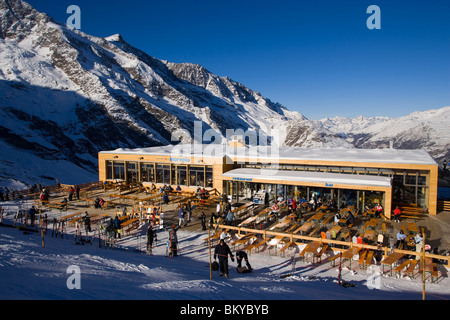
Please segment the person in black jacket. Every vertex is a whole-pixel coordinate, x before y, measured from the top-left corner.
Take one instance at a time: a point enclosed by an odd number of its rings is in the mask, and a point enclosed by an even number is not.
[[[227,278],[229,277],[228,260],[228,255],[230,256],[232,261],[234,262],[234,257],[229,247],[222,238],[219,243],[215,248],[214,255],[214,260],[215,262],[218,256],[219,260],[220,276],[224,276],[224,273]]]
[[[201,220],[202,230],[205,231],[206,229],[206,216],[204,212],[202,212],[201,217],[200,216]]]
[[[170,256],[173,257],[177,256],[178,254],[178,241],[177,232],[180,227],[181,226],[176,227],[175,225],[172,225],[172,227],[170,231],[169,232],[170,250]]]
[[[86,212],[85,211],[85,216],[83,218],[85,226],[86,233],[91,232],[91,219],[88,213]]]
[[[153,228],[154,226],[153,222],[151,222],[148,228],[147,233],[147,253],[150,254],[151,254],[153,246],[153,242],[155,237],[155,233]]]
[[[241,269],[242,265],[242,262],[245,261],[246,265],[248,270],[251,271],[253,270],[249,262],[247,253],[243,251],[238,251],[236,254],[237,261],[238,265],[238,270]]]

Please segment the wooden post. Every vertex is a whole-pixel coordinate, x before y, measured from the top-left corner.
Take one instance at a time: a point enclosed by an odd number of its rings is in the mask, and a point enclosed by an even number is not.
[[[42,217],[42,211],[40,208],[39,212],[40,220],[40,227],[42,243],[42,247],[45,248],[44,237],[43,229],[44,225],[44,223]]]
[[[209,227],[208,232],[209,239],[208,237],[209,254],[209,256],[210,264],[209,262],[210,272],[210,280],[212,280],[212,269],[211,252],[211,230]]]
[[[422,299],[425,300],[425,233],[423,233],[423,237],[422,252],[422,261],[423,259],[422,268],[422,278],[423,284]]]

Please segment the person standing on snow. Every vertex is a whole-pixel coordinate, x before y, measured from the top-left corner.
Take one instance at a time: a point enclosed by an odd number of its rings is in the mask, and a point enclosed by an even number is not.
[[[182,204],[180,204],[179,207],[178,216],[179,220],[178,224],[180,228],[183,223],[184,226],[185,222],[184,215],[184,210]]]
[[[83,219],[84,221],[86,233],[91,232],[91,219],[88,213],[89,212],[85,212],[85,215]]]
[[[200,216],[201,220],[202,230],[205,231],[206,231],[206,216],[204,212],[202,212],[201,217]]]
[[[229,255],[231,259],[234,263],[234,257],[229,247],[222,238],[219,243],[215,248],[214,255],[214,261],[216,261],[217,257],[219,258],[219,262],[220,276],[223,276],[225,273],[225,277],[229,278],[228,257]]]
[[[37,215],[37,211],[33,205],[31,209],[29,209],[28,214],[30,219],[30,223],[34,228],[36,213]]]
[[[171,253],[170,253],[172,257],[177,256],[178,250],[177,246],[178,242],[177,235],[177,230],[179,229],[179,225],[177,228],[175,225],[172,225],[172,227],[169,233],[170,249]]]
[[[147,252],[150,253],[152,248],[153,248],[153,242],[155,237],[155,233],[153,227],[154,227],[154,223],[152,222],[151,221],[147,231]]]

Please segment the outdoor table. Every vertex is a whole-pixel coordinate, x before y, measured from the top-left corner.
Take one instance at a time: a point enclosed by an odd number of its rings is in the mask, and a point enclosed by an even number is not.
[[[341,227],[339,226],[334,226],[333,228],[329,230],[331,235],[332,233],[333,235],[333,230],[336,236],[337,238],[337,236],[341,230]]]
[[[249,224],[257,219],[257,216],[253,216],[251,217],[250,217],[245,220],[241,223],[240,222],[239,227],[243,226],[244,225]]]
[[[408,222],[407,225],[408,229],[410,234],[414,234],[418,232],[418,229],[416,224],[414,223]]]
[[[300,257],[304,257],[307,253],[310,254],[315,254],[320,246],[321,246],[321,243],[317,241],[315,241],[306,245],[306,246],[302,251],[300,254]]]
[[[392,265],[404,256],[404,254],[402,253],[393,253],[381,261],[381,263],[383,266],[383,274],[384,272],[384,265],[390,265],[391,267],[391,277],[392,275]]]
[[[410,235],[405,239],[407,239],[406,243],[408,247],[409,250],[414,251],[415,251],[416,247],[416,245],[415,241],[414,236]]]
[[[324,212],[320,212],[318,213],[317,213],[309,219],[309,220],[313,221],[318,222],[321,220],[324,215]]]
[[[286,217],[285,217],[282,221],[275,225],[270,228],[270,230],[273,230],[277,228],[281,228],[287,225],[291,222],[291,220],[289,216],[288,216]]]
[[[346,259],[350,261],[350,270],[351,268],[351,261],[354,255],[355,255],[362,249],[359,247],[354,247],[347,250],[342,253],[342,259]]]
[[[303,233],[309,231],[311,228],[313,224],[309,222],[308,222],[304,224],[299,228],[301,230],[299,230],[303,236]]]
[[[371,219],[364,224],[363,229],[370,228],[376,228],[376,227],[378,223],[378,219],[375,219],[373,218]]]
[[[370,240],[374,240],[375,234],[375,230],[366,230],[364,234],[364,237],[370,239]]]

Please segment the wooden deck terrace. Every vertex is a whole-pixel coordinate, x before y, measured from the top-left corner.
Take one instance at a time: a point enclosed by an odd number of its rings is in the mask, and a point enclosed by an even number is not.
[[[335,255],[331,261],[339,257],[339,253],[343,254],[344,259],[349,261],[354,255],[358,255],[359,266],[366,269],[372,262],[375,252],[381,251],[383,259],[387,258],[391,253],[391,248],[386,236],[396,237],[394,233],[389,234],[387,223],[383,217],[375,218],[373,214],[368,213],[360,214],[353,208],[348,208],[355,216],[354,224],[349,226],[344,223],[335,224],[333,218],[335,213],[320,209],[316,211],[306,212],[301,219],[291,218],[285,210],[275,223],[263,225],[261,216],[269,214],[272,208],[258,207],[252,215],[236,222],[236,226],[221,224],[217,225],[218,230],[226,229],[235,233],[237,238],[243,240],[235,242],[235,245],[243,245],[244,249],[249,251],[262,246],[269,248],[280,248],[280,253],[284,253],[294,246],[307,245],[314,243],[319,245],[316,251],[332,250]],[[415,251],[415,244],[408,243],[404,250],[396,249],[392,251],[406,257],[416,257],[421,258],[423,254]],[[410,241],[419,230],[415,222],[407,222],[401,226]],[[437,259],[449,266],[450,257],[428,253],[425,253],[427,259]],[[428,266],[426,271],[432,273],[432,279],[436,279],[436,266]],[[245,237],[248,233],[252,235],[247,242]],[[321,255],[316,252],[315,259],[320,259]],[[357,238],[356,242],[352,241],[353,235]],[[382,238],[381,244],[376,243]]]

